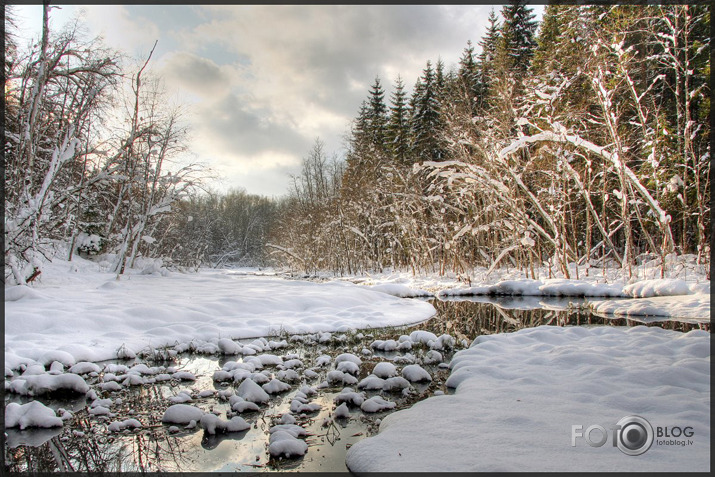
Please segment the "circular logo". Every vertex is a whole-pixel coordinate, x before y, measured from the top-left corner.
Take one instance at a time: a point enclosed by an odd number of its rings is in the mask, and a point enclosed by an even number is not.
[[[651,446],[653,442],[654,434],[651,424],[645,419],[639,416],[627,416],[618,421],[617,425],[621,427],[617,431],[617,446],[625,455],[636,456],[645,453]]]

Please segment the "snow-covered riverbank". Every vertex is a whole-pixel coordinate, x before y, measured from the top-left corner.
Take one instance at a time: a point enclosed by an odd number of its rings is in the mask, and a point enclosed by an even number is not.
[[[512,333],[480,336],[468,350],[457,353],[451,362],[452,372],[446,384],[457,389],[454,395],[436,396],[384,418],[378,435],[356,443],[347,453],[347,464],[352,472],[533,471],[710,471],[710,334],[704,331],[683,333],[641,326],[630,328],[604,327],[562,327],[542,326]],[[620,419],[637,414],[649,421],[656,433],[667,428],[672,438],[656,437],[649,450],[638,456],[628,456],[612,444],[612,429]],[[595,448],[577,433],[598,424],[610,433],[604,445]],[[596,443],[602,438],[596,428],[590,436]]]
[[[22,363],[37,361],[48,365],[53,361],[99,361],[134,354],[146,348],[187,343],[217,347],[219,338],[242,338],[268,336],[279,332],[310,333],[402,325],[426,320],[436,312],[431,304],[416,300],[404,300],[349,283],[322,284],[264,276],[249,276],[225,270],[207,270],[186,274],[165,271],[148,274],[134,273],[122,276],[118,281],[113,274],[100,271],[95,263],[77,258],[71,263],[58,260],[45,266],[41,280],[32,286],[9,287],[5,289],[5,367],[15,369]]]

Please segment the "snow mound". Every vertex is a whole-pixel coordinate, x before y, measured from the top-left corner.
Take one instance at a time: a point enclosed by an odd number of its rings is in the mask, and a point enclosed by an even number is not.
[[[289,458],[301,456],[307,453],[308,445],[302,440],[297,438],[289,432],[285,430],[279,430],[270,434],[269,443],[269,452],[271,456],[276,457],[283,456]]]
[[[18,427],[22,430],[33,427],[46,428],[57,427],[61,427],[63,423],[62,419],[56,416],[55,411],[38,401],[33,401],[22,405],[15,403],[8,403],[5,409],[5,427],[9,428]]]
[[[417,364],[411,364],[406,366],[402,370],[402,376],[406,379],[411,382],[432,381],[430,374],[420,366]]]
[[[360,407],[363,412],[374,413],[389,409],[396,407],[396,403],[391,401],[386,400],[380,396],[374,396],[362,402],[364,403]]]
[[[257,403],[266,403],[270,398],[268,394],[261,386],[251,379],[245,379],[235,393],[247,401]]]
[[[338,370],[334,370],[327,373],[327,382],[330,384],[337,384],[352,385],[357,383],[358,381],[356,377]]]
[[[251,411],[261,411],[258,405],[254,403],[245,400],[239,396],[233,395],[229,397],[229,403],[231,408],[234,412],[241,413]]]
[[[84,394],[90,389],[86,382],[78,374],[69,374],[55,375],[45,374],[37,375],[23,376],[15,379],[6,386],[6,390],[22,395],[31,396],[36,396],[57,393]]]
[[[339,419],[340,418],[349,418],[350,414],[349,408],[348,408],[346,403],[342,403],[337,407],[336,408],[333,413],[333,418]]]
[[[336,365],[344,361],[350,361],[354,363],[359,366],[362,364],[362,360],[357,356],[353,354],[349,353],[342,353],[335,358],[335,363]]]
[[[394,364],[387,362],[381,362],[377,363],[372,372],[375,375],[380,378],[386,379],[397,375],[397,369]]]
[[[336,367],[337,370],[346,373],[354,375],[358,375],[360,369],[358,365],[351,361],[343,361],[338,363]]]
[[[123,421],[115,421],[110,424],[107,429],[111,432],[119,432],[125,429],[131,429],[142,428],[143,426],[139,420],[131,418]]]
[[[166,410],[162,418],[162,423],[188,424],[192,421],[199,421],[205,413],[200,409],[190,405],[184,404],[174,404]]]
[[[244,419],[239,416],[235,416],[226,422],[213,414],[207,413],[202,416],[199,423],[206,433],[212,435],[219,433],[223,433],[240,432],[249,429],[250,425]]]
[[[677,279],[654,279],[641,281],[628,285],[623,288],[623,292],[627,295],[637,298],[647,298],[657,296],[666,296],[687,295],[691,293],[689,285],[685,281]]]
[[[334,402],[337,404],[345,403],[347,404],[351,404],[355,406],[360,406],[365,400],[365,394],[361,392],[355,392],[351,387],[345,387],[339,394],[334,397]]]
[[[291,385],[283,382],[278,379],[274,378],[269,382],[263,385],[262,388],[269,394],[278,394],[287,391],[291,389]]]

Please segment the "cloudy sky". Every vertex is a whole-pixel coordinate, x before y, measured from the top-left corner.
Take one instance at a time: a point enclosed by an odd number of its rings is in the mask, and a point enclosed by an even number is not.
[[[237,5],[228,6],[102,5],[63,6],[51,12],[51,22],[56,29],[75,15],[81,15],[91,35],[101,35],[107,44],[137,58],[145,58],[155,41],[159,41],[150,67],[164,78],[167,90],[176,101],[187,104],[193,158],[211,167],[220,179],[210,185],[215,189],[243,188],[251,193],[280,197],[287,189],[291,174],[298,173],[301,161],[318,137],[325,143],[327,152],[343,156],[345,134],[377,75],[389,93],[398,73],[410,90],[428,60],[442,59],[448,68],[457,63],[469,39],[476,45],[482,37],[490,9],[501,10],[501,5],[448,6],[444,5],[303,6]],[[27,36],[38,35],[41,24],[41,6],[15,6],[20,28]],[[542,7],[536,7],[535,13],[540,14]]]

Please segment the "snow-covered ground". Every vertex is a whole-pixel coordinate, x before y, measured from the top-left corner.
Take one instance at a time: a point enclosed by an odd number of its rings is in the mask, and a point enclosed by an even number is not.
[[[451,363],[452,373],[446,384],[457,389],[454,395],[435,396],[388,416],[382,421],[379,434],[356,443],[347,451],[347,465],[352,472],[536,471],[710,471],[710,334],[700,330],[685,334],[653,327],[560,327],[542,326],[512,333],[480,336],[469,349],[456,354]],[[639,415],[650,422],[656,435],[650,448],[640,456],[629,456],[613,445],[611,428],[623,417]],[[608,440],[600,447],[592,447],[578,433],[598,424],[607,430]],[[601,439],[600,429],[593,429],[590,437],[595,444]],[[671,437],[656,437],[659,429],[668,433]]]
[[[115,275],[103,271],[93,262],[76,258],[71,263],[61,260],[45,265],[40,280],[31,286],[6,287],[5,295],[5,366],[15,369],[22,363],[37,361],[48,365],[56,360],[62,362],[97,361],[135,354],[145,348],[192,342],[217,344],[220,338],[236,339],[271,335],[283,331],[289,333],[310,333],[409,324],[426,320],[436,312],[432,305],[423,301],[401,299],[349,283],[320,284],[268,276],[257,277],[225,270],[206,270],[187,274],[157,270],[152,274],[130,273],[117,280]]]

